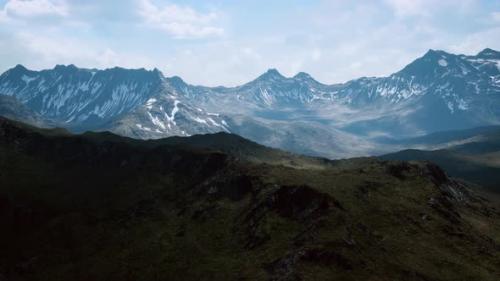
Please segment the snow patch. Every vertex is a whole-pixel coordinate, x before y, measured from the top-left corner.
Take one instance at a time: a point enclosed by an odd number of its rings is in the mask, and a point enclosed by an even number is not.
[[[440,59],[439,61],[438,59],[438,64],[443,67],[446,67],[448,64],[446,60],[444,59]]]
[[[452,102],[447,102],[447,105],[449,109],[452,114],[454,113],[454,107]]]
[[[465,100],[461,99],[459,99],[458,102],[458,109],[463,110],[463,111],[468,110],[469,106],[468,104]]]
[[[38,77],[30,77],[26,75],[23,75],[21,78],[26,84],[27,85],[32,81],[36,79]]]
[[[181,103],[177,100],[175,100],[174,103],[174,107],[171,112],[170,117],[165,111],[165,117],[170,124],[170,122],[173,123],[175,125],[176,125],[175,118],[176,113],[179,111],[178,104]]]
[[[265,104],[269,106],[270,105],[272,104],[272,98],[269,94],[267,90],[268,89],[264,89],[260,88],[261,95],[263,100]]]
[[[149,112],[148,111],[148,116],[149,114],[150,119],[155,126],[159,127],[163,130],[166,130],[166,126],[165,125],[158,117],[154,116]]]
[[[151,99],[147,100],[146,104],[146,108],[149,110],[151,110],[153,106],[153,105],[157,100],[154,98],[149,98]]]
[[[192,119],[196,122],[204,124],[207,124],[207,121],[203,119],[196,117],[195,117]]]
[[[136,124],[136,127],[140,128],[139,129],[151,132],[152,130],[150,128],[143,126],[140,124]]]

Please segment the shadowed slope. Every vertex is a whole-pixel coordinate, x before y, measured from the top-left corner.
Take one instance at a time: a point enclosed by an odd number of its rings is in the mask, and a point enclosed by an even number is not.
[[[0,276],[7,280],[371,280],[497,280],[500,266],[500,214],[490,203],[474,194],[465,186],[447,177],[439,167],[425,163],[412,163],[365,158],[329,162],[321,169],[295,168],[269,163],[261,163],[205,147],[231,147],[230,151],[248,150],[255,145],[237,137],[222,134],[170,140],[172,144],[132,141],[106,133],[76,136],[46,133],[5,119],[0,119],[0,255]],[[221,146],[218,140],[233,140]],[[267,148],[255,147],[263,153]]]

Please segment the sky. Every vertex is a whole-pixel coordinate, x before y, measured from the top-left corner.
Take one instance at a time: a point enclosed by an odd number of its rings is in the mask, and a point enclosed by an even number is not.
[[[57,64],[74,64],[79,67],[92,68],[107,68],[117,66],[129,68],[158,68],[167,76],[179,76],[189,83],[210,86],[234,86],[250,81],[270,68],[275,68],[287,77],[302,71],[309,73],[320,82],[333,84],[364,76],[384,76],[397,71],[430,49],[439,49],[454,53],[474,54],[487,47],[500,50],[500,0],[372,0],[366,1],[328,0],[187,0],[183,1],[165,0],[0,0],[0,73],[20,63],[33,70],[52,68]]]

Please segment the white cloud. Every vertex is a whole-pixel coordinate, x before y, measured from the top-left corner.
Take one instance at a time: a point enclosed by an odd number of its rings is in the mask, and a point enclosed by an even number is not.
[[[393,11],[396,16],[400,17],[419,16],[428,17],[442,10],[446,10],[453,9],[454,12],[459,13],[465,13],[469,12],[475,5],[477,1],[471,0],[441,0],[437,1],[433,0],[384,0],[385,4],[389,6]]]
[[[290,5],[266,5],[266,0],[244,1],[209,1],[149,0],[36,0],[29,1],[0,0],[0,71],[19,63],[38,69],[51,68],[56,64],[75,64],[79,66],[100,68],[113,66],[159,68],[167,75],[179,75],[189,82],[197,84],[234,86],[251,80],[269,68],[276,68],[286,76],[291,76],[300,71],[307,72],[320,81],[326,83],[344,82],[356,77],[387,75],[400,69],[430,48],[473,55],[485,47],[499,48],[499,9],[465,0],[391,0],[369,1],[313,0],[306,5],[291,0]],[[169,38],[214,38],[218,40],[169,40]]]
[[[315,62],[319,61],[321,59],[322,53],[320,49],[318,48],[314,48],[311,54],[312,61],[313,60]]]
[[[492,22],[499,23],[500,23],[500,12],[492,12],[491,15],[491,19],[494,21]]]
[[[17,18],[21,17],[22,18],[44,16],[61,16],[63,17],[68,15],[68,7],[65,1],[59,0],[8,0],[0,11],[0,19],[6,19],[12,17]]]
[[[423,0],[386,0],[385,2],[393,9],[396,15],[401,16],[423,15],[427,14],[426,10],[424,8],[425,1]]]
[[[148,24],[155,28],[158,28],[163,30],[175,38],[199,38],[223,35],[224,31],[222,28],[212,25],[217,20],[218,16],[214,11],[206,14],[202,14],[187,6],[181,6],[173,4],[168,4],[161,7],[156,5],[150,0],[139,0],[139,13],[145,21]]]
[[[8,18],[4,10],[0,10],[0,23],[5,22],[9,19]]]
[[[74,64],[81,67],[94,68],[107,68],[117,66],[129,68],[152,68],[156,66],[154,62],[150,59],[145,57],[140,54],[118,51],[103,45],[89,42],[77,38],[58,35],[41,35],[28,32],[19,32],[10,43],[10,48],[20,52],[24,54],[23,59],[17,62],[25,64],[29,67],[37,69],[50,68],[57,64]]]
[[[456,53],[469,54],[475,54],[487,47],[495,49],[500,49],[500,44],[498,40],[500,37],[500,27],[496,27],[490,29],[474,33],[469,35],[465,37],[457,44],[450,46],[449,50]]]

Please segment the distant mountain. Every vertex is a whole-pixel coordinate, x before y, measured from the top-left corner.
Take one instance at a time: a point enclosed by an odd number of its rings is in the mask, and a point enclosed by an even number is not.
[[[137,106],[135,109],[117,118],[107,125],[100,129],[107,129],[118,134],[126,136],[144,139],[154,139],[169,136],[190,136],[196,134],[213,133],[222,131],[226,132],[230,131],[224,118],[217,113],[210,113],[183,100],[167,92],[163,92],[153,96],[142,105]]]
[[[344,128],[351,132],[364,133],[374,130],[378,130],[398,136],[435,132],[444,130],[463,129],[500,123],[500,73],[499,68],[500,56],[496,53],[483,57],[486,50],[475,56],[455,55],[440,51],[431,50],[422,57],[416,60],[400,71],[385,78],[364,78],[347,83],[338,94],[352,108],[361,108],[375,113],[371,119],[363,118],[347,124]],[[390,108],[377,115],[381,108]]]
[[[75,131],[94,130],[108,130],[126,136],[145,139],[219,132],[232,132],[262,144],[306,154],[337,158],[378,154],[391,151],[390,146],[379,140],[410,138],[435,132],[473,128],[500,124],[500,89],[499,52],[486,48],[475,56],[457,55],[437,50],[431,50],[402,69],[387,77],[357,79],[341,84],[325,85],[303,72],[287,78],[272,68],[249,83],[235,87],[207,87],[190,85],[177,76],[166,78],[157,70],[112,68],[104,70],[80,69],[74,66],[57,66],[52,70],[32,71],[19,65],[0,76],[0,95],[13,96],[35,113],[59,126]]]
[[[228,133],[147,141],[126,138],[104,132],[75,135],[36,128],[0,117],[0,225],[5,226],[0,233],[0,277],[5,280],[329,280],[440,280],[444,281],[467,280],[497,281],[499,274],[500,214],[494,202],[480,197],[467,186],[450,178],[434,164],[385,161],[368,158],[334,161],[306,158],[273,150]]]
[[[104,70],[86,69],[81,69],[71,65],[67,66],[59,65],[50,70],[32,71],[19,65],[9,70],[0,76],[0,93],[4,95],[13,96],[38,114],[51,119],[69,128],[86,130],[91,129],[97,129],[105,123],[145,102],[149,97],[161,90],[161,75],[160,71],[132,70],[117,68]]]
[[[439,165],[451,176],[463,179],[490,189],[495,192],[500,192],[500,127],[486,127],[467,130],[433,134],[426,137],[418,138],[404,142],[403,146],[409,147],[413,146],[428,147],[437,147],[433,150],[413,149],[408,149],[393,153],[381,156],[382,159],[411,161],[409,160],[423,161],[421,160],[430,161]]]
[[[163,137],[173,135],[184,135],[225,130],[220,118],[210,116],[204,111],[180,102],[166,88],[163,75],[157,70],[115,68],[103,70],[77,68],[73,65],[65,66],[59,65],[50,70],[32,71],[19,65],[0,76],[0,94],[15,97],[34,112],[58,125],[77,131],[110,129],[128,136],[143,138]]]
[[[9,96],[0,95],[0,116],[2,116],[15,120],[34,125],[40,127],[48,127],[52,125],[51,123],[38,114],[34,112],[27,107],[16,99],[15,97]]]

